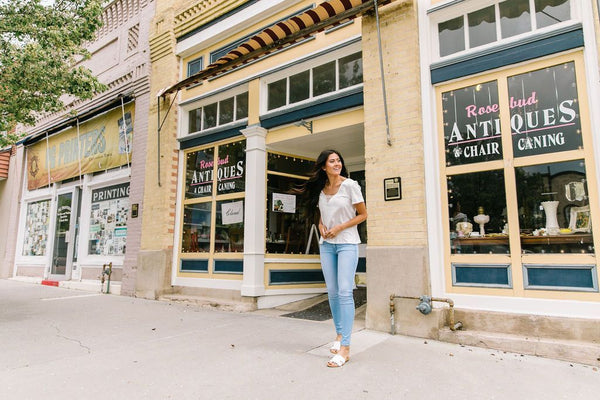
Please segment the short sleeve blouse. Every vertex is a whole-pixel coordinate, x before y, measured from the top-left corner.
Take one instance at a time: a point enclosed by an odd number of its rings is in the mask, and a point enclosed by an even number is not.
[[[360,187],[357,182],[347,177],[341,184],[337,193],[329,197],[321,191],[319,198],[319,208],[322,222],[328,228],[344,223],[356,216],[355,204],[363,203],[364,199]],[[361,243],[356,224],[355,225],[340,232],[336,237],[326,239],[327,242],[338,244],[357,244]]]

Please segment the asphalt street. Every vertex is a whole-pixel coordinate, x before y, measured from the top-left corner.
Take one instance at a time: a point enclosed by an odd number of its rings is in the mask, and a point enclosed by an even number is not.
[[[485,349],[469,347],[367,330],[363,321],[357,320],[353,339],[351,359],[343,368],[327,368],[328,346],[333,337],[332,320],[320,321],[284,317],[277,309],[242,313],[215,310],[189,304],[154,301],[51,287],[9,280],[0,280],[0,400],[45,399],[318,399],[576,399],[600,399],[600,372],[597,367]]]

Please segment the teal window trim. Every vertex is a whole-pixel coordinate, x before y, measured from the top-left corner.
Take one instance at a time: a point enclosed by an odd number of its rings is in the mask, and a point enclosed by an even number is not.
[[[438,84],[446,81],[471,75],[554,54],[584,46],[583,30],[580,23],[566,29],[558,31],[551,35],[544,35],[509,45],[503,45],[472,54],[467,57],[461,57],[448,61],[430,65],[431,84]]]
[[[300,107],[288,107],[287,109],[263,115],[260,120],[262,127],[269,129],[274,127],[292,123],[300,120],[310,118],[343,110],[362,106],[364,103],[363,89],[361,85],[360,89],[337,94],[339,95],[324,101],[323,99],[307,104],[305,104]]]
[[[203,131],[196,134],[178,138],[180,150],[183,150],[198,146],[207,144],[222,140],[232,138],[241,135],[240,130],[247,126],[247,120],[243,120],[242,123],[231,126],[223,127],[219,129],[218,128],[212,129],[209,131]]]

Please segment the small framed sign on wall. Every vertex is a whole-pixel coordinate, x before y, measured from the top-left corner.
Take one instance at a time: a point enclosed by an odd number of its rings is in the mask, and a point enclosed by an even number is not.
[[[395,177],[391,178],[384,179],[384,197],[385,201],[395,200],[399,200],[402,198],[401,189],[401,177]]]

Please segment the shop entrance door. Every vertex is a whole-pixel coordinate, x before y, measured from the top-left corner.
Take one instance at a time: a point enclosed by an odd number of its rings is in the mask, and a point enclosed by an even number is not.
[[[72,212],[76,207],[76,200],[73,192],[58,194],[57,200],[55,232],[53,250],[51,262],[50,279],[55,280],[70,280],[72,267],[75,242],[75,217]]]

